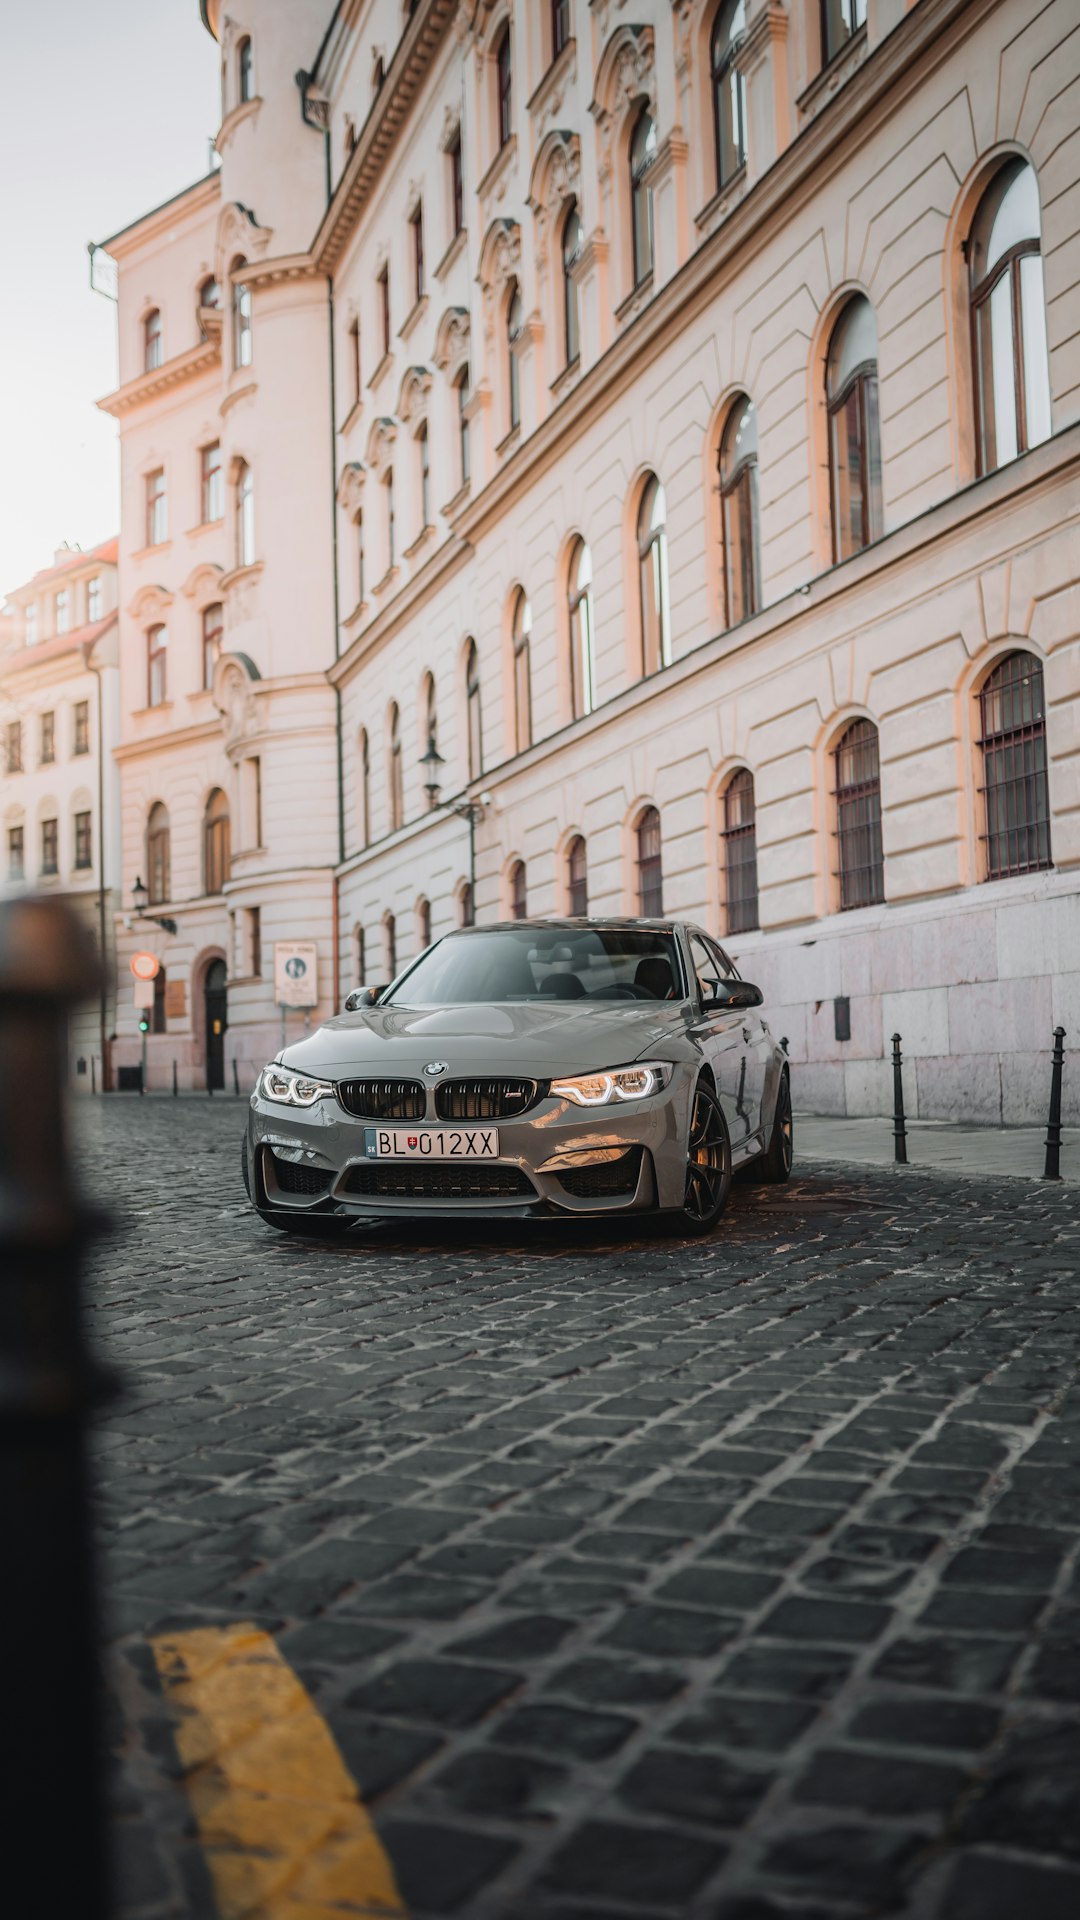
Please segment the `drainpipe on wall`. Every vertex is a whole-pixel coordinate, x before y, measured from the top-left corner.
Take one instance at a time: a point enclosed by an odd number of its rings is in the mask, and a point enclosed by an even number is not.
[[[86,670],[94,674],[97,680],[97,725],[98,847],[99,880],[98,893],[98,927],[100,951],[99,988],[99,1028],[101,1057],[102,1093],[109,1091],[107,1040],[108,1019],[107,1011],[108,978],[107,969],[108,959],[106,942],[104,776],[105,736],[103,668],[92,661],[94,642],[83,642],[80,649]]]

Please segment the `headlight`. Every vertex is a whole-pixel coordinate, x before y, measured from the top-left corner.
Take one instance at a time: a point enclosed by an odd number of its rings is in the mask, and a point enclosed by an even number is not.
[[[581,1106],[591,1107],[644,1098],[655,1093],[668,1084],[672,1073],[671,1065],[660,1063],[648,1063],[552,1081],[550,1089],[552,1094],[567,1098]]]
[[[334,1096],[334,1087],[332,1083],[310,1078],[278,1065],[270,1065],[265,1068],[261,1077],[260,1090],[265,1098],[283,1104],[300,1107],[312,1107],[318,1100]]]

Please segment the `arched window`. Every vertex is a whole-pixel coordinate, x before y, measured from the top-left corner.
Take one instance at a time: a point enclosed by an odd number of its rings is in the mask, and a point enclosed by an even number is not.
[[[202,686],[205,691],[212,687],[214,671],[222,650],[223,632],[223,609],[221,603],[214,603],[204,608],[202,615]]]
[[[208,896],[221,893],[230,871],[230,818],[228,802],[224,792],[218,788],[209,795],[204,815],[203,847],[204,853],[204,891]]]
[[[840,561],[862,550],[882,533],[882,484],[878,408],[877,337],[873,309],[862,295],[848,301],[832,333],[826,370],[833,546],[833,561]]]
[[[249,367],[252,361],[252,301],[250,287],[235,276],[248,264],[242,257],[232,263],[233,289],[233,358],[235,368]]]
[[[834,749],[836,826],[840,910],[847,910],[884,901],[878,733],[872,722],[861,718],[848,727]]]
[[[551,0],[551,54],[552,60],[556,59],[570,39],[570,0]]]
[[[420,424],[416,435],[420,488],[421,512],[421,532],[432,525],[430,475],[430,450],[428,428],[426,421]]]
[[[758,901],[755,798],[753,777],[748,769],[739,769],[728,782],[723,795],[723,826],[722,830],[727,934],[739,933],[758,927]]]
[[[531,686],[530,646],[532,625],[531,607],[524,590],[519,590],[515,596],[512,619],[513,667],[515,714],[515,748],[520,754],[532,745]]]
[[[586,842],[583,836],[577,834],[571,841],[567,850],[567,881],[568,911],[571,916],[586,916],[588,911],[587,862]]]
[[[238,103],[246,103],[254,98],[253,46],[250,36],[244,36],[238,43],[236,55],[238,82]]]
[[[513,864],[510,874],[510,907],[511,917],[516,920],[524,920],[527,915],[527,875],[524,861],[518,860]]]
[[[395,831],[402,826],[404,817],[403,773],[400,713],[397,703],[391,703],[387,728],[389,763],[388,771],[389,787],[390,830]]]
[[[423,737],[426,747],[437,750],[438,741],[437,703],[434,675],[430,671],[425,675],[422,708]]]
[[[631,203],[632,261],[634,286],[638,285],[652,275],[654,260],[654,224],[653,193],[648,175],[656,154],[656,128],[646,106],[640,111],[632,133],[629,152]]]
[[[455,382],[458,414],[458,443],[460,484],[462,488],[469,486],[471,476],[470,455],[470,424],[467,410],[470,396],[469,389],[469,370],[466,365],[460,372]]]
[[[165,704],[167,697],[167,649],[168,635],[166,625],[158,623],[148,629],[146,638],[147,650],[147,706],[152,708]]]
[[[642,672],[647,675],[671,663],[671,629],[666,522],[666,497],[662,486],[655,475],[650,475],[642,495],[637,522],[642,632]]]
[[[370,751],[367,729],[361,729],[358,742],[357,771],[358,789],[357,793],[358,813],[358,827],[361,847],[366,848],[370,842]]]
[[[396,920],[394,915],[388,912],[384,918],[384,933],[386,968],[388,979],[393,980],[397,974]]]
[[[1034,655],[1019,650],[1001,660],[983,684],[980,694],[982,781],[985,815],[986,878],[994,879],[1050,867],[1051,859],[1043,667]]]
[[[465,661],[465,682],[467,717],[467,772],[470,780],[479,776],[483,767],[482,746],[481,695],[478,653],[475,641],[469,640]]]
[[[426,897],[422,897],[418,903],[417,910],[417,932],[419,949],[423,952],[431,943],[431,907],[430,902]]]
[[[719,462],[724,555],[725,617],[729,628],[758,610],[760,603],[760,572],[758,515],[758,444],[756,410],[747,396],[739,395],[730,409],[720,445]]]
[[[570,366],[580,357],[580,343],[578,291],[574,277],[574,268],[580,256],[583,243],[583,229],[577,202],[573,200],[570,204],[563,221],[562,232],[562,251],[565,365]]]
[[[167,810],[161,802],[153,804],[148,816],[146,840],[147,884],[149,904],[158,906],[171,898],[170,823]]]
[[[236,525],[236,560],[239,567],[253,565],[255,560],[254,488],[252,473],[247,461],[241,461],[238,466],[235,485]]]
[[[663,914],[662,880],[661,826],[659,813],[654,806],[645,808],[638,820],[636,833],[637,851],[637,878],[638,912],[643,917],[659,917]]]
[[[466,881],[462,884],[459,896],[459,903],[460,925],[464,927],[472,926],[475,922],[475,914],[472,884]]]
[[[592,712],[595,701],[595,648],[592,585],[591,551],[583,540],[578,539],[572,548],[568,569],[568,605],[572,712],[575,719]]]
[[[519,287],[515,281],[508,301],[506,323],[508,364],[509,430],[513,432],[520,424],[521,415],[520,402],[520,375],[516,347],[522,331],[523,310]]]
[[[497,124],[498,145],[501,150],[510,141],[512,130],[512,55],[510,27],[507,23],[500,37],[495,53]]]
[[[867,0],[820,0],[821,10],[821,41],[822,65],[826,67],[851,37],[865,26],[867,15]]]
[[[144,318],[144,370],[148,372],[161,367],[163,348],[161,315],[159,310],[154,308]]]
[[[746,0],[725,0],[715,17],[710,40],[710,66],[712,83],[717,186],[719,192],[746,163],[746,81],[734,64],[736,51],[746,31]]]
[[[971,232],[968,254],[972,323],[978,473],[987,474],[1050,436],[1051,424],[1039,199],[1036,176],[1028,163],[1018,160],[1001,168],[981,200]]]

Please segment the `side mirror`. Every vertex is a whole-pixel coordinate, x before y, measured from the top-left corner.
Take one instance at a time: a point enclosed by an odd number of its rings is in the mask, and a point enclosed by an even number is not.
[[[754,1008],[763,1004],[764,996],[761,989],[750,982],[739,980],[734,980],[721,984],[719,991],[711,997],[707,1005],[734,1010]]]
[[[389,983],[379,985],[354,989],[346,997],[343,1011],[352,1012],[375,1006]]]

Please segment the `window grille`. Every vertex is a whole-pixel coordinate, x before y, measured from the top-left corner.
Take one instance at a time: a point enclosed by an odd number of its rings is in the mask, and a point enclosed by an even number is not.
[[[1030,653],[1018,652],[1008,655],[990,675],[980,693],[981,738],[987,879],[996,879],[1050,867],[1051,857],[1043,671],[1040,662]]]
[[[756,812],[753,775],[746,768],[733,775],[724,793],[724,826],[722,832],[724,851],[727,931],[731,935],[756,928],[759,923],[756,843]]]
[[[858,720],[846,730],[834,752],[840,910],[848,910],[884,901],[878,737],[877,730],[868,720]]]

